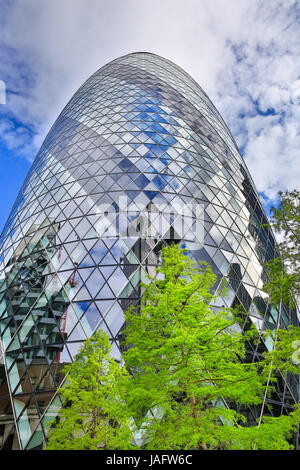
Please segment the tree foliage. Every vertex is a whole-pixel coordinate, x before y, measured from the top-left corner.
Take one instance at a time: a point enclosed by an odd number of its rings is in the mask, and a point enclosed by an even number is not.
[[[143,446],[147,449],[230,449],[290,448],[288,439],[296,428],[300,419],[300,410],[296,409],[289,417],[265,418],[261,424],[250,427],[245,427],[245,417],[235,411],[236,404],[257,405],[261,403],[271,365],[274,365],[274,357],[270,352],[260,363],[246,362],[245,340],[256,341],[257,333],[254,327],[242,335],[237,312],[227,309],[212,309],[213,297],[212,289],[216,279],[210,267],[203,262],[199,268],[176,245],[163,249],[163,260],[158,269],[161,275],[145,285],[140,309],[130,308],[126,315],[127,325],[125,331],[127,350],[123,355],[127,368],[132,374],[128,404],[138,425],[144,432]],[[288,359],[277,355],[276,368],[280,367]],[[234,407],[228,408],[226,402],[234,403]],[[275,378],[273,373],[270,388]],[[273,437],[267,442],[267,435]]]
[[[243,414],[237,412],[238,405],[261,406],[266,388],[269,394],[275,382],[278,371],[285,373],[297,372],[297,361],[291,361],[295,339],[300,339],[299,329],[278,330],[274,339],[274,332],[266,332],[276,343],[276,348],[258,362],[247,361],[245,341],[258,342],[258,333],[254,327],[242,334],[239,312],[227,308],[217,309],[213,307],[214,299],[213,289],[216,278],[210,266],[205,263],[197,265],[176,245],[164,247],[156,278],[148,277],[148,282],[144,284],[140,307],[129,309],[126,313],[124,365],[122,369],[111,357],[108,336],[103,332],[98,332],[86,342],[74,362],[66,367],[67,381],[60,391],[65,406],[61,411],[57,425],[50,431],[48,449],[140,449],[162,450],[185,449],[291,449],[290,439],[300,422],[300,408],[296,407],[289,416],[267,417],[256,423],[249,423]]]
[[[265,289],[270,295],[274,302],[284,301],[293,306],[295,299],[299,299],[300,291],[300,192],[295,190],[291,192],[280,192],[280,202],[277,208],[271,207],[271,224],[276,232],[283,234],[283,241],[278,244],[279,252],[280,256],[267,264],[269,281],[265,284]]]
[[[104,331],[100,330],[92,337],[87,339],[74,361],[65,367],[64,372],[67,376],[65,385],[60,388],[59,392],[65,406],[61,409],[58,422],[50,431],[47,450],[75,450],[130,449],[132,434],[130,428],[130,418],[124,399],[124,395],[129,377],[125,368],[120,369],[119,365],[110,355],[111,348],[108,337]]]

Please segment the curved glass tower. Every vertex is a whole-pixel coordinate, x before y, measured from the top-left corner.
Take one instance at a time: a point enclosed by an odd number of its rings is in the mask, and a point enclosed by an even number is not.
[[[46,423],[53,419],[61,405],[56,390],[63,380],[62,367],[73,359],[83,341],[98,329],[104,329],[110,335],[115,359],[121,359],[119,344],[124,318],[124,311],[129,305],[139,303],[141,282],[147,273],[154,273],[162,245],[176,240],[188,248],[192,258],[209,262],[217,276],[216,291],[224,279],[228,289],[227,297],[218,296],[215,307],[243,305],[248,313],[244,319],[244,330],[254,323],[259,330],[297,322],[297,312],[270,305],[266,294],[262,290],[264,276],[263,263],[275,256],[275,242],[271,231],[263,226],[267,220],[250,175],[226,124],[205,93],[191,77],[170,61],[150,53],[133,53],[117,59],[104,66],[88,79],[70,100],[52,127],[35,159],[1,235],[0,294],[0,332],[1,336],[0,381],[0,448],[27,449],[41,448],[44,444]],[[269,401],[274,406],[265,412],[276,415],[289,412],[291,406],[297,399],[297,377],[281,380]],[[247,346],[249,360],[255,360],[265,348],[272,348],[272,339],[255,347]],[[259,415],[260,409],[243,409],[250,424]]]

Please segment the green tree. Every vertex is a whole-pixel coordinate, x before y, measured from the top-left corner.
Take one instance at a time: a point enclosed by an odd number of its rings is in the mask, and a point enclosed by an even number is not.
[[[227,403],[257,405],[261,403],[267,381],[271,390],[274,379],[273,371],[287,361],[278,354],[275,359],[271,352],[259,363],[246,363],[245,341],[257,341],[257,333],[254,327],[242,335],[237,312],[227,309],[214,310],[212,306],[214,298],[212,291],[216,279],[210,267],[203,262],[199,267],[175,244],[162,250],[162,262],[157,269],[159,275],[155,278],[149,277],[149,284],[143,284],[144,292],[139,310],[131,308],[126,312],[125,345],[127,350],[123,355],[127,369],[132,373],[132,380],[128,382],[129,390],[127,404],[143,437],[142,448],[149,449],[290,449],[288,441],[300,422],[300,409],[296,408],[290,415],[277,418],[266,418],[256,425],[246,428],[244,416],[235,411],[235,406],[228,408]],[[290,360],[289,372],[295,369]]]
[[[86,340],[83,346],[73,362],[65,367],[63,372],[67,374],[65,385],[59,390],[64,405],[59,414],[58,423],[51,428],[46,450],[75,450],[130,449],[131,445],[132,433],[130,429],[130,417],[124,401],[124,397],[129,377],[125,368],[121,369],[119,365],[110,355],[111,348],[108,337],[104,331],[98,331],[94,336]]]
[[[274,303],[281,301],[287,302],[291,305],[295,304],[295,299],[299,299],[300,289],[300,192],[295,190],[291,192],[280,192],[280,202],[277,208],[271,207],[271,224],[276,232],[283,235],[283,241],[278,244],[279,252],[280,256],[268,263],[267,264],[268,275],[269,279],[265,286],[265,290],[269,293]]]

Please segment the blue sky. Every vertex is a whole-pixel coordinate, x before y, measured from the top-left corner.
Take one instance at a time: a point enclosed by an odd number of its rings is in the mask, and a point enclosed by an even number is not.
[[[130,52],[139,51],[153,52],[170,59],[187,71],[202,87],[220,111],[236,139],[266,208],[275,202],[278,190],[299,189],[300,165],[300,7],[299,1],[289,0],[152,0],[50,0],[0,0],[0,83],[5,85],[5,104],[3,90],[0,85],[0,230],[2,229],[26,174],[44,138],[59,113],[84,80],[110,60]]]

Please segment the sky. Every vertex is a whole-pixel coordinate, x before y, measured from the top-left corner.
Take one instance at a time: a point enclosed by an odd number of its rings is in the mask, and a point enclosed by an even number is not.
[[[3,227],[26,175],[47,133],[60,112],[75,92],[89,76],[109,61],[128,53],[139,51],[153,52],[173,61],[191,75],[209,96],[227,123],[241,151],[267,211],[278,200],[277,191],[299,189],[300,159],[300,1],[292,0],[65,0],[0,0],[0,232]]]

